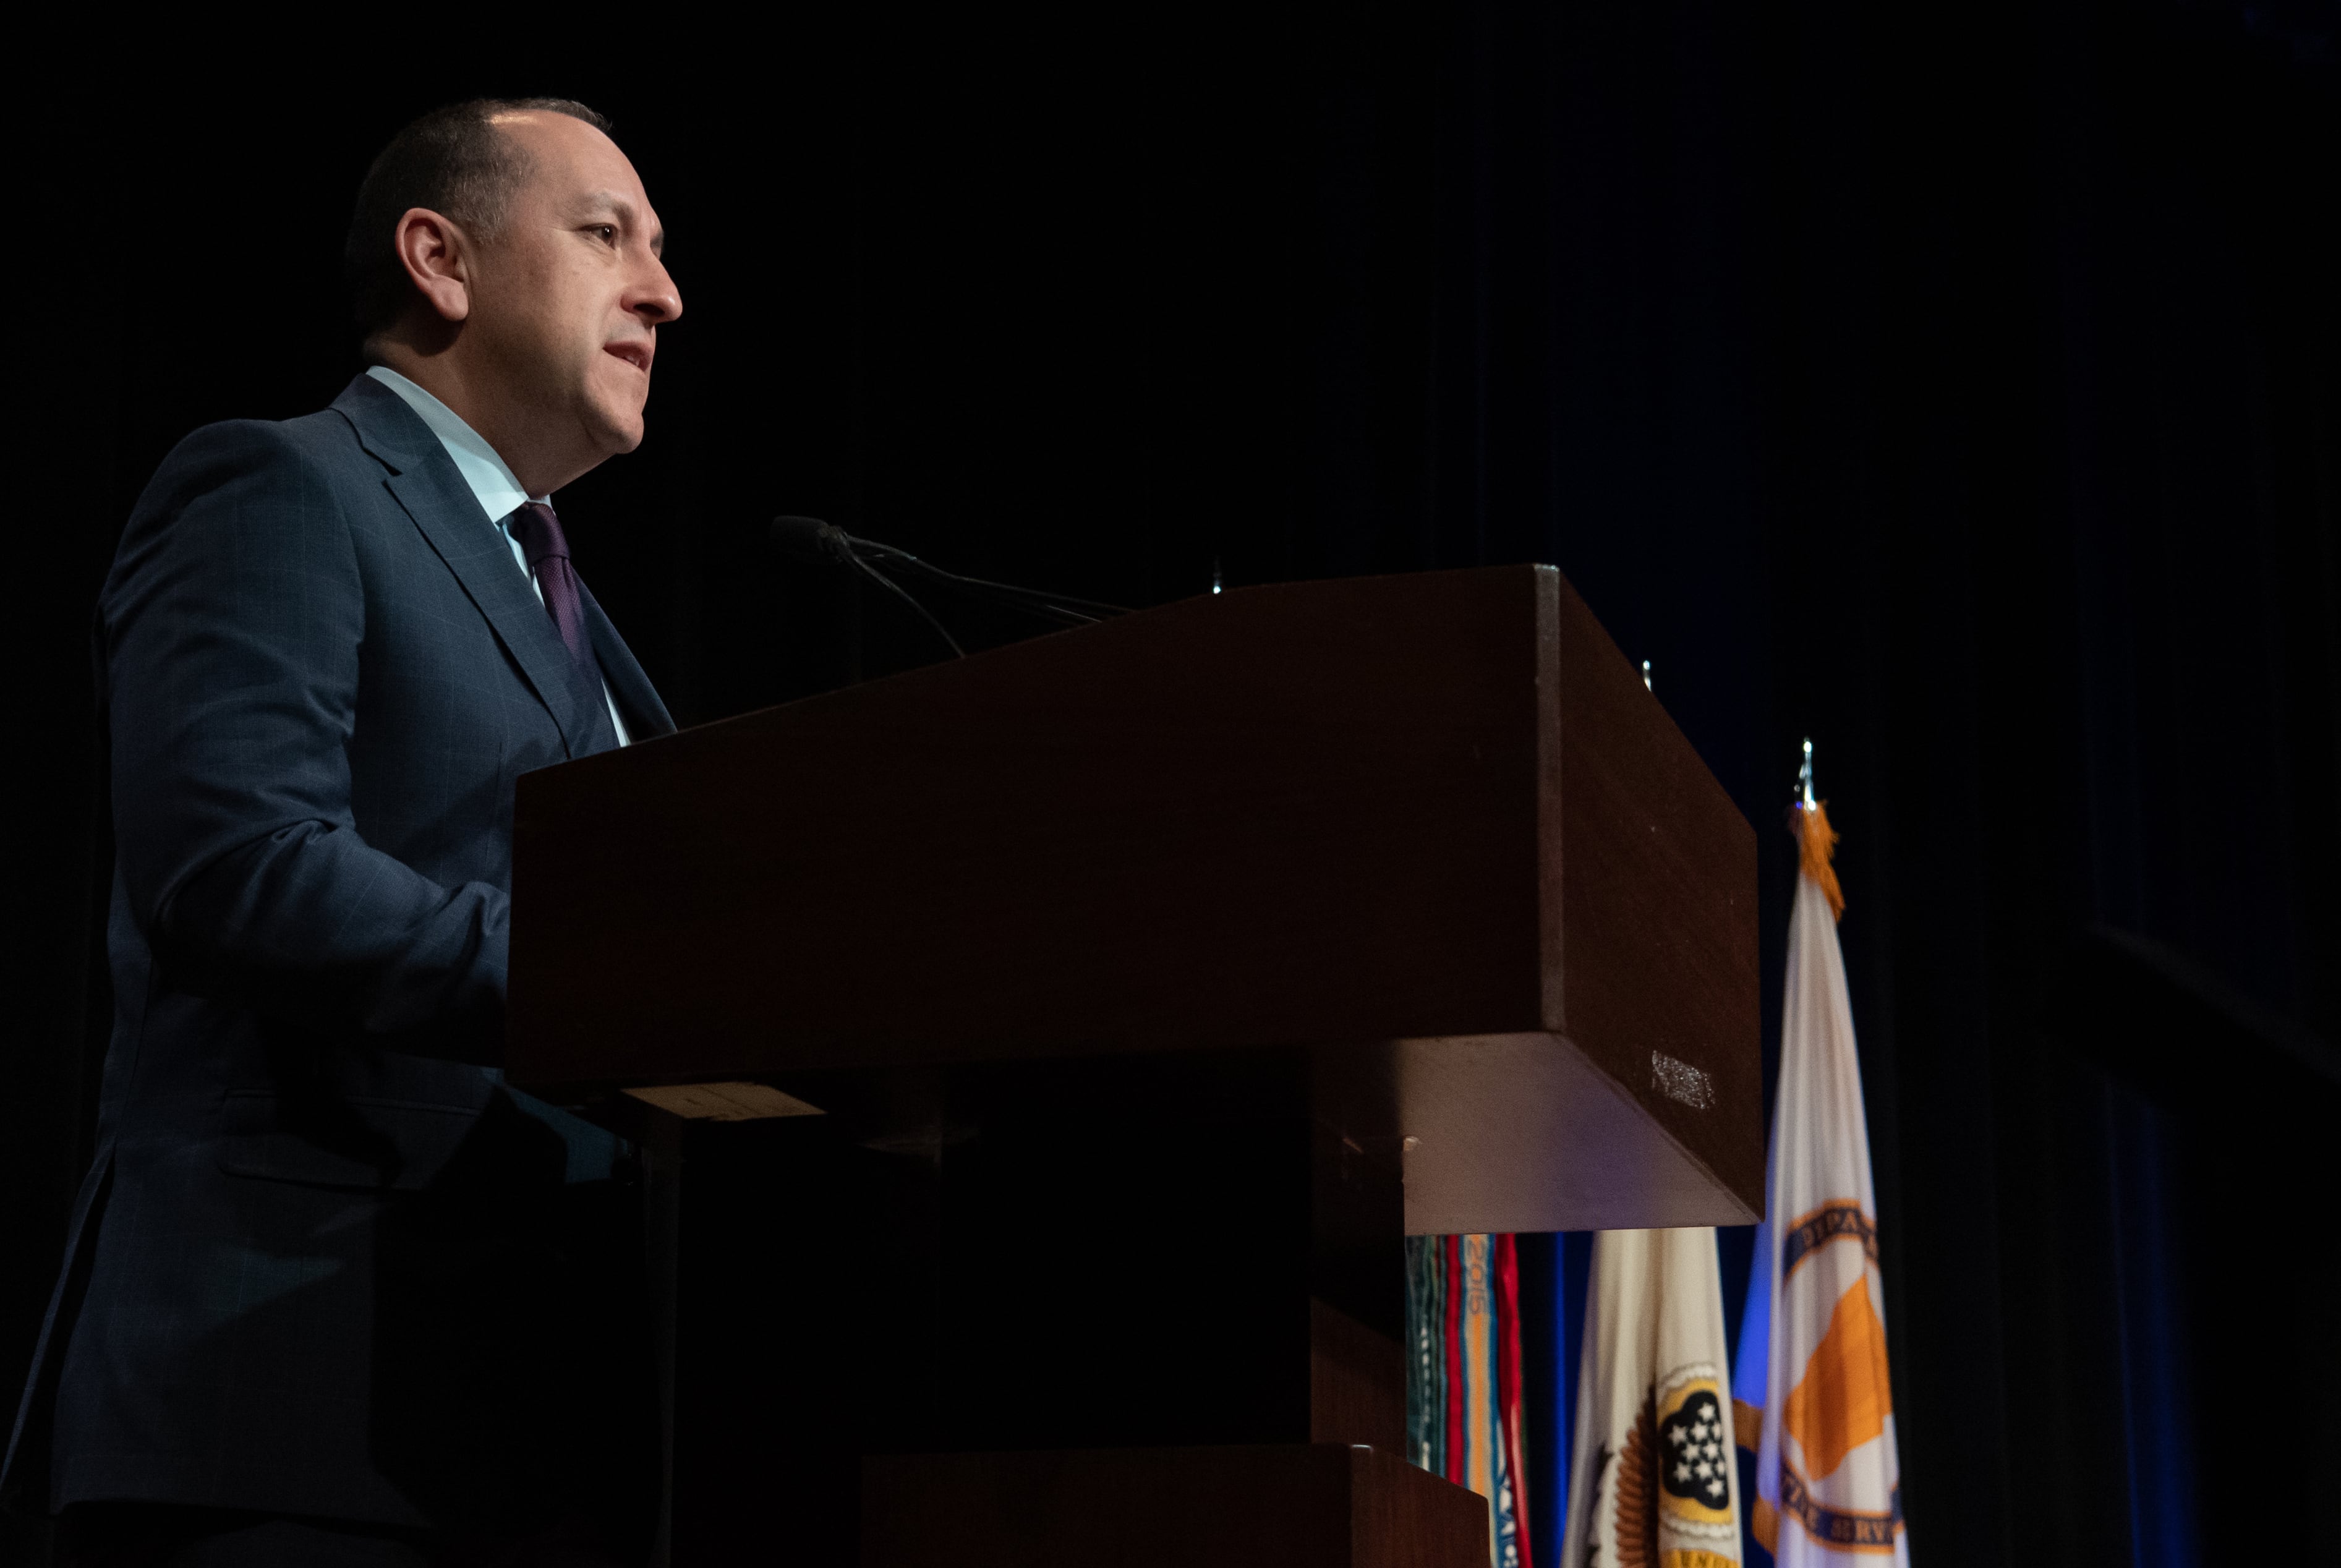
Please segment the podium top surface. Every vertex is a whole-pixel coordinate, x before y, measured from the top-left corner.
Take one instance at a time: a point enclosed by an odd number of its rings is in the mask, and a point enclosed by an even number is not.
[[[1231,1047],[1332,1047],[1465,1037],[1547,1035],[1567,1043],[1743,1203],[1761,1207],[1755,844],[1750,828],[1570,586],[1550,567],[1519,566],[1267,586],[1198,598],[736,718],[523,776],[517,804],[508,1074],[550,1093],[845,1068]]]

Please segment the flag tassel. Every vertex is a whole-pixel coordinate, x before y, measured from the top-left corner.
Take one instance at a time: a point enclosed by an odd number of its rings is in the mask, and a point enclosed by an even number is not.
[[[1814,882],[1829,904],[1833,919],[1841,918],[1845,902],[1833,865],[1833,854],[1839,838],[1828,822],[1825,801],[1791,806],[1792,826],[1799,843],[1801,874]]]

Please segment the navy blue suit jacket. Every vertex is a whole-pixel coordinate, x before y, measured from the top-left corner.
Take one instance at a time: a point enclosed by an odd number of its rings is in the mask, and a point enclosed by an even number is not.
[[[608,1484],[596,1460],[629,1448],[626,1363],[623,1199],[606,1134],[499,1084],[516,775],[615,744],[598,683],[571,659],[531,584],[435,436],[393,392],[362,376],[326,412],[283,423],[223,423],[191,434],[164,461],[129,521],[99,606],[117,861],[108,931],[116,1019],[104,1077],[98,1148],[7,1458],[19,1493],[45,1482],[48,1504],[124,1497],[444,1528],[524,1526],[570,1491]],[[649,682],[589,592],[583,600],[603,674],[633,736],[647,740],[674,728]]]

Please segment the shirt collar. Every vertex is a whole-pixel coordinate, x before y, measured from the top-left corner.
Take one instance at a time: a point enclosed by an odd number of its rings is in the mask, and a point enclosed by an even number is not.
[[[365,374],[395,392],[438,437],[490,521],[501,526],[513,512],[530,499],[549,503],[549,496],[529,497],[496,451],[453,411],[414,382],[384,366],[371,366]]]

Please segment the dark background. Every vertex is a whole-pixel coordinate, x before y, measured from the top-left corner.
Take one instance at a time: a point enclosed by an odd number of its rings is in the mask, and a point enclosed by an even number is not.
[[[92,43],[24,52],[10,628],[15,650],[6,1091],[0,1098],[0,1383],[28,1354],[83,1161],[105,1004],[92,938],[106,849],[92,754],[86,623],[120,519],[169,444],[202,422],[319,408],[357,367],[335,267],[349,201],[371,153],[419,110],[478,92],[573,94],[613,115],[664,217],[687,315],[662,335],[648,442],[559,497],[582,569],[685,724],[760,706],[931,655],[913,628],[760,544],[772,513],[813,513],[969,571],[1138,605],[1268,579],[1539,559],[1566,571],[1761,832],[1768,1030],[1775,1028],[1793,847],[1778,825],[1807,734],[1835,822],[1879,1196],[1897,1414],[1914,1557],[1928,1563],[2241,1562],[2319,1530],[2302,1510],[2341,1465],[2335,1195],[2341,876],[2341,115],[2334,8],[2308,2],[1930,7],[1486,2],[984,15],[827,7],[741,29],[616,30],[590,43],[187,36],[133,68]],[[10,1522],[0,1556],[42,1562],[40,1529]]]

